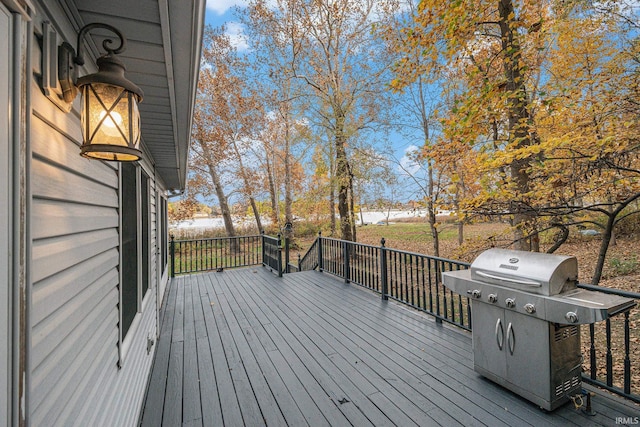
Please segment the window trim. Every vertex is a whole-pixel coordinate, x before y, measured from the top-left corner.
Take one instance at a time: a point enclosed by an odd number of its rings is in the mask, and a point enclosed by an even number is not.
[[[161,241],[158,246],[161,253],[159,265],[160,277],[163,277],[167,271],[169,262],[169,247],[168,224],[168,199],[161,191],[157,191],[156,208],[156,222],[159,214],[160,216],[159,227],[156,223],[156,239]],[[160,201],[160,207],[158,210],[158,201]]]
[[[157,234],[157,219],[153,222],[152,207],[152,190],[155,195],[155,179],[153,174],[149,173],[142,163],[135,164],[136,206],[136,230],[137,236],[136,253],[137,267],[136,290],[137,299],[136,312],[126,333],[123,337],[123,285],[123,220],[124,216],[123,207],[123,184],[122,163],[118,165],[119,183],[118,195],[119,201],[119,274],[118,327],[118,343],[119,353],[118,368],[122,367],[142,322],[142,316],[148,310],[156,310],[155,304],[151,304],[157,285],[153,275],[153,261],[157,239],[154,247],[152,236],[155,228]],[[142,188],[144,184],[143,173],[146,178],[147,194],[147,245],[148,250],[147,257],[147,275],[148,285],[146,291],[143,295],[143,222],[142,217],[143,211]]]
[[[122,367],[132,345],[134,339],[140,326],[143,306],[141,299],[142,277],[140,256],[142,247],[141,236],[141,215],[137,215],[136,225],[137,241],[136,248],[137,270],[136,274],[137,296],[136,312],[125,336],[123,336],[123,310],[122,306],[123,302],[123,242],[123,219],[124,215],[123,208],[123,185],[122,162],[118,166],[118,175],[119,187],[118,191],[119,205],[119,278],[118,325],[118,334],[119,338],[118,343],[119,354],[118,367]],[[135,169],[136,197],[136,213],[141,212],[141,201],[139,196],[141,192],[141,169],[139,165],[134,165]]]

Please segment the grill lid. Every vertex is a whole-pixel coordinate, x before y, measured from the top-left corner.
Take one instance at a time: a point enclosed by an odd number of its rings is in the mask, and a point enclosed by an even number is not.
[[[577,261],[575,257],[571,256],[492,248],[483,252],[477,257],[471,265],[471,279],[479,281],[548,296],[555,295],[576,288],[578,273]]]

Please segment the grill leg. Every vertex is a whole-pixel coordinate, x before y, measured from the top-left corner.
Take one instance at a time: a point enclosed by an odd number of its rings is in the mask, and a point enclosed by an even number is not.
[[[592,409],[591,398],[594,394],[593,392],[588,392],[583,390],[583,392],[586,396],[586,405],[583,409],[583,412],[587,415],[591,416],[595,416],[597,413]]]

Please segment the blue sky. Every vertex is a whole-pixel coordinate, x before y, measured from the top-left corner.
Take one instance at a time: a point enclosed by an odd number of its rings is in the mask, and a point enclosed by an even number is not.
[[[247,46],[242,33],[242,25],[239,23],[235,14],[234,6],[243,7],[247,2],[247,0],[207,0],[206,7],[205,24],[215,27],[225,24],[227,28],[227,33],[238,50],[240,52],[244,51]],[[404,170],[409,171],[419,179],[424,179],[418,167],[405,155],[419,148],[415,144],[396,134],[392,134],[391,138],[394,152],[394,157],[403,164],[403,168],[396,166],[392,167],[401,178],[406,175]],[[405,198],[414,198],[415,189],[406,190]]]
[[[207,0],[205,22],[211,26],[216,27],[226,23],[228,32],[240,51],[247,45],[242,42],[242,29],[239,23],[237,23],[233,7],[238,6],[242,7],[247,2],[244,0]]]

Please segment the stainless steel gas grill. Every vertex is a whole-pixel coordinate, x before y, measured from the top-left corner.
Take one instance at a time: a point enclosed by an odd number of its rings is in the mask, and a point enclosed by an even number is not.
[[[553,410],[581,391],[581,376],[582,362],[579,325],[597,322],[632,308],[636,303],[631,299],[577,288],[578,263],[576,257],[499,249],[490,249],[479,255],[468,270],[455,271],[443,273],[443,284],[455,292],[471,298],[474,369],[484,376],[548,410]]]

